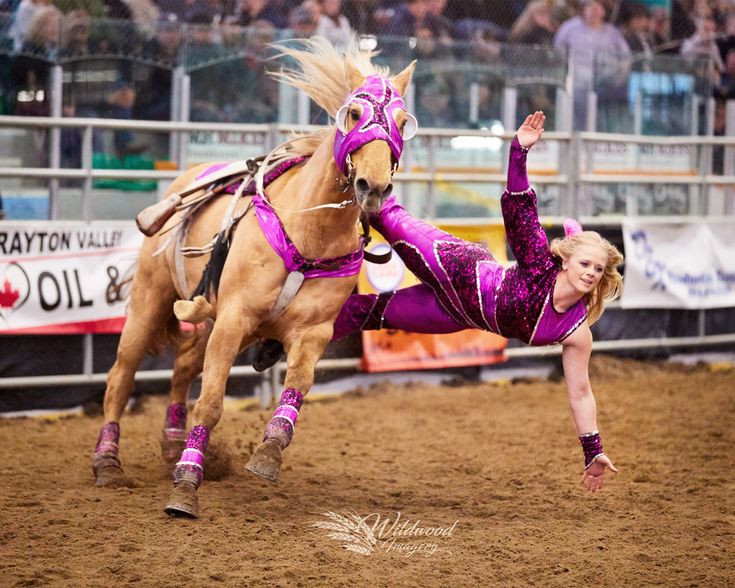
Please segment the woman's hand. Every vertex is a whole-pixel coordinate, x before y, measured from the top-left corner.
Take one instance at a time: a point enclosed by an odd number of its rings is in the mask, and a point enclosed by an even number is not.
[[[609,469],[613,472],[617,473],[618,471],[608,457],[603,454],[596,458],[594,462],[583,472],[581,482],[584,487],[591,492],[595,492],[603,488],[604,474],[606,469]]]
[[[545,116],[542,111],[537,111],[532,114],[528,115],[525,120],[519,128],[516,135],[521,146],[529,150],[540,138],[544,130]]]

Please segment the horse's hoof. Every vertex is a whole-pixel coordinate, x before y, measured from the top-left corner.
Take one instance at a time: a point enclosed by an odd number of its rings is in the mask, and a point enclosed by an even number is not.
[[[127,481],[121,467],[111,465],[98,468],[95,472],[95,485],[99,487],[119,487],[127,485]]]
[[[199,509],[197,492],[195,486],[184,483],[180,483],[173,489],[168,503],[164,510],[167,515],[174,517],[197,519],[199,518]]]
[[[108,454],[95,454],[92,465],[95,478],[95,485],[99,487],[117,487],[125,485],[126,481],[121,465],[120,459],[117,455],[106,453]]]
[[[280,444],[273,440],[268,440],[258,446],[245,467],[248,471],[273,482],[277,482],[282,461],[282,450]]]

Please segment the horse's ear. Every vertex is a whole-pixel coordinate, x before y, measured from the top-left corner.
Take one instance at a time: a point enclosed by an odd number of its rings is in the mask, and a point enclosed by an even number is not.
[[[396,90],[403,96],[410,84],[417,61],[415,60],[405,68],[405,69],[395,76],[391,80]]]
[[[361,73],[354,59],[349,54],[345,54],[344,64],[345,66],[345,77],[351,92],[361,87],[365,83],[365,78]]]

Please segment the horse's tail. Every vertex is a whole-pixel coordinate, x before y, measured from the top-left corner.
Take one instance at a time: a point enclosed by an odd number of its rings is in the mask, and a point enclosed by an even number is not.
[[[209,318],[215,318],[215,313],[214,309],[204,296],[195,296],[193,300],[179,300],[174,303],[174,315],[178,320],[188,322],[195,324],[199,323]]]

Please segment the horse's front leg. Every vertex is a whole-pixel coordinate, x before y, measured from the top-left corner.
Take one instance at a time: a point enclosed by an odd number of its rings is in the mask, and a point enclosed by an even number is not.
[[[279,404],[265,429],[263,441],[256,449],[245,468],[249,471],[275,483],[278,479],[283,451],[291,442],[296,421],[304,398],[310,390],[314,380],[315,365],[321,357],[332,335],[332,324],[323,324],[301,332],[288,348],[287,355],[287,374],[285,380],[285,389],[282,393]]]
[[[195,332],[178,344],[175,357],[170,395],[170,402],[167,408],[160,444],[162,459],[172,468],[185,446],[187,435],[186,425],[187,417],[187,409],[186,404],[192,382],[202,371],[206,346],[212,327],[211,321],[207,321],[202,325],[198,326]]]
[[[204,477],[203,463],[212,430],[220,420],[223,410],[223,402],[227,379],[234,360],[241,347],[250,342],[250,338],[255,326],[252,313],[244,312],[241,304],[232,304],[219,313],[206,347],[201,394],[195,405],[193,412],[193,426],[190,431],[183,451],[173,473],[174,488],[167,505],[164,510],[168,515],[198,518],[199,507],[196,493]]]

